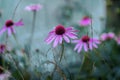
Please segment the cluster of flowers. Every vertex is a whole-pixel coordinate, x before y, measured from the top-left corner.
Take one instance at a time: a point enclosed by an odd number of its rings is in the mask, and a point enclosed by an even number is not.
[[[100,38],[101,39],[98,39],[91,37],[87,35],[83,35],[80,39],[77,37],[77,32],[79,32],[72,27],[68,27],[66,28],[62,25],[61,24],[57,25],[52,31],[50,31],[46,39],[45,40],[46,43],[49,44],[53,42],[53,46],[54,48],[63,43],[63,42],[70,43],[70,42],[72,43],[76,43],[76,45],[74,49],[75,51],[76,49],[79,54],[82,50],[82,48],[83,48],[85,52],[86,52],[93,49],[94,48],[98,48],[98,44],[99,44],[103,41],[111,39],[114,39],[119,45],[120,43],[120,37],[116,37],[114,33],[111,32],[107,33],[103,33]],[[22,19],[17,22],[12,21],[14,20],[7,20],[4,25],[0,31],[0,35],[2,35],[6,30],[8,33],[8,35],[14,34],[15,32],[14,27],[19,26],[17,27],[22,26],[24,25]],[[90,17],[86,16],[80,21],[80,25],[85,27],[91,25],[91,23],[92,19]],[[37,11],[41,9],[43,7],[40,5],[29,5],[31,6],[27,6],[25,9],[28,11]],[[6,45],[2,44],[0,44],[0,53],[4,53],[6,49]]]
[[[76,33],[77,32],[79,31],[73,29],[75,28],[72,27],[68,27],[66,28],[62,25],[61,24],[57,25],[54,29],[55,30],[50,31],[47,38],[45,40],[47,44],[49,44],[53,42],[53,47],[55,48],[58,44],[62,44],[62,42],[70,43],[70,39],[72,39],[71,43],[72,41],[72,43],[76,43],[76,45],[74,49],[75,51],[76,49],[78,53],[80,53],[82,49],[82,46],[86,52],[93,49],[94,48],[98,48],[97,44],[100,44],[102,40],[103,41],[110,39],[114,39],[113,38],[118,42],[116,43],[120,44],[120,37],[115,37],[115,34],[111,32],[107,33],[103,33],[101,36],[101,39],[91,38],[91,37],[87,35],[83,35],[79,40]],[[14,33],[15,33],[14,27],[18,26],[22,26],[24,25],[22,20],[17,21],[19,22],[15,22],[12,20],[7,20],[5,23],[5,25],[3,27],[0,31],[0,35],[7,30],[8,31],[8,35],[10,35]],[[90,25],[92,20],[90,17],[86,16],[84,17],[83,18],[83,19],[79,22],[81,26],[85,26],[83,27]],[[42,7],[42,6],[38,4],[36,5],[31,5],[26,7],[25,9],[28,11],[37,11],[41,9]],[[5,50],[6,46],[4,44],[0,44],[0,53],[3,53]]]

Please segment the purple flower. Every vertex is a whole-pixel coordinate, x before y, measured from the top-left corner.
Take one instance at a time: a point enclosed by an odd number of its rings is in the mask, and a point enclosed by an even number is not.
[[[75,51],[76,49],[79,54],[82,50],[82,46],[83,47],[86,53],[89,49],[92,50],[94,48],[98,48],[97,44],[100,44],[100,41],[99,40],[94,38],[90,38],[89,36],[85,35],[86,36],[82,36],[82,38],[78,40],[73,40],[73,43],[77,43],[74,49]]]
[[[74,27],[70,27],[66,28],[62,25],[57,25],[54,30],[53,30],[50,32],[49,32],[48,36],[45,41],[46,41],[49,45],[52,41],[53,43],[53,47],[55,47],[59,44],[63,44],[62,43],[63,40],[68,43],[70,43],[70,37],[72,39],[76,39],[77,38],[77,34],[74,32],[78,32],[72,28]],[[53,42],[53,41],[54,41],[55,42]]]
[[[1,30],[0,31],[0,35],[7,30],[8,31],[8,35],[12,35],[10,34],[15,33],[14,27],[17,26],[23,26],[23,24],[22,20],[17,21],[19,22],[14,22],[11,20],[7,20],[5,23],[5,24]]]
[[[42,5],[38,4],[32,4],[34,5],[30,5],[26,7],[25,6],[25,10],[30,11],[37,11],[41,9],[42,7]]]
[[[119,46],[120,44],[120,35],[119,37],[115,37],[115,40]]]
[[[6,49],[6,45],[2,44],[0,44],[0,53],[4,53]]]
[[[89,26],[90,25],[92,20],[91,19],[90,17],[86,16],[85,17],[84,16],[80,22],[80,25],[83,26]]]
[[[103,33],[100,38],[101,38],[102,41],[113,39],[115,36],[116,35],[112,32],[108,32],[110,33]]]

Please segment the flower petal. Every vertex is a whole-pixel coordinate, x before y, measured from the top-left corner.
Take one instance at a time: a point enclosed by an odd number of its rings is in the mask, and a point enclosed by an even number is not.
[[[68,32],[64,34],[68,35],[67,36],[73,39],[77,39],[77,35],[73,34],[75,33],[70,33]]]
[[[85,52],[89,51],[88,50],[88,46],[87,43],[85,43],[83,44]]]
[[[14,26],[23,26],[24,25],[22,19],[20,20],[14,24],[16,25]]]
[[[59,42],[60,36],[57,36],[54,41],[53,45],[54,49],[58,44]]]
[[[59,42],[61,45],[62,43],[62,36],[58,36],[60,37]]]
[[[5,27],[3,27],[0,31],[0,35],[4,32],[5,32],[7,28]]]
[[[47,44],[50,44],[56,37],[56,35],[52,34],[53,35],[49,35],[46,39],[45,42],[46,40]]]
[[[78,49],[78,53],[80,53],[82,49],[83,44],[81,44]]]
[[[64,40],[68,43],[70,42],[69,38],[65,35],[63,35]]]

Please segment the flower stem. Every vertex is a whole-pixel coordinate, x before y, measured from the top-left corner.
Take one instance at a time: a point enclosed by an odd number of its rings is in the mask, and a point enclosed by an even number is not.
[[[64,52],[64,43],[62,43],[61,48],[61,54],[59,62],[61,62]]]
[[[20,4],[20,2],[23,0],[19,0],[19,1],[16,6],[12,16],[12,19],[14,19],[15,15],[17,9]]]
[[[36,16],[36,11],[33,11],[33,17],[32,26],[30,38],[29,43],[29,48],[31,51],[32,40],[33,42],[35,28]]]

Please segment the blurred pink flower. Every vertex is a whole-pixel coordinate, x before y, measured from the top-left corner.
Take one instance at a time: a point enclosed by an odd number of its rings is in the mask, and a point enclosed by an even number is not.
[[[85,17],[84,16],[80,22],[80,25],[83,26],[89,26],[91,23],[92,19],[90,17],[86,16]]]
[[[0,31],[0,35],[7,30],[8,31],[8,35],[12,35],[10,34],[15,33],[14,27],[17,26],[23,26],[23,24],[22,20],[17,21],[19,22],[14,22],[11,20],[7,20],[5,24],[1,30]]]
[[[5,73],[1,73],[0,76],[0,80],[9,80],[10,76],[11,76],[10,72],[3,72]]]
[[[53,30],[50,32],[49,32],[48,36],[45,41],[49,44],[53,41],[54,41],[53,46],[54,47],[55,47],[59,44],[62,44],[63,38],[65,41],[65,42],[69,43],[70,41],[69,37],[70,38],[73,39],[77,39],[77,34],[74,32],[78,32],[72,28],[74,27],[70,27],[66,28],[62,25],[57,25],[54,30]]]
[[[101,38],[102,41],[113,39],[115,36],[116,35],[112,32],[108,32],[110,33],[103,33],[100,38]]]
[[[91,50],[94,48],[98,48],[97,44],[100,44],[100,41],[99,40],[94,38],[90,38],[89,36],[85,35],[86,36],[82,36],[82,38],[78,40],[73,40],[73,43],[77,43],[74,49],[75,51],[76,49],[79,54],[82,50],[82,47],[84,47],[85,52],[88,52],[89,48]]]
[[[38,4],[35,4],[31,5],[27,6],[26,5],[25,10],[30,11],[37,11],[41,9],[42,7],[42,5]]]
[[[2,44],[0,44],[0,53],[4,53],[6,49],[6,45]]]
[[[118,45],[120,45],[120,35],[119,37],[115,37],[115,39]]]

